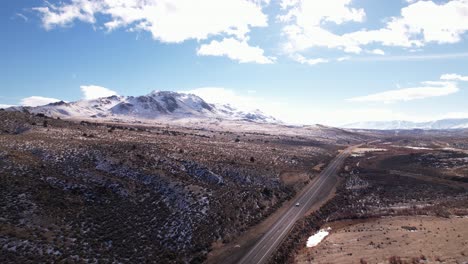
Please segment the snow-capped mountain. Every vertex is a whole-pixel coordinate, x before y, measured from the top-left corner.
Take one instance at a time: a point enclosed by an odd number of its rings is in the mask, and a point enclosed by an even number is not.
[[[433,121],[425,122],[396,121],[385,121],[365,122],[361,122],[348,124],[341,127],[345,128],[365,129],[388,130],[402,130],[415,129],[432,130],[455,129],[468,129],[468,118],[463,119],[445,119]]]
[[[206,102],[201,98],[195,95],[168,91],[154,91],[149,94],[142,96],[114,96],[106,97],[90,100],[82,100],[74,102],[59,102],[37,107],[14,107],[9,109],[14,110],[19,110],[26,109],[33,113],[41,113],[48,116],[66,118],[84,118],[134,120],[150,120],[173,119],[202,118],[236,120],[240,120],[267,123],[277,123],[279,121],[273,117],[266,115],[259,110],[249,112],[241,111],[229,105],[222,105],[210,104]]]

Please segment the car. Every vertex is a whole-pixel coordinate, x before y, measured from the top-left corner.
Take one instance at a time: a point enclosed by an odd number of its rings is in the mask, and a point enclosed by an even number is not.
[[[300,205],[300,203],[298,202],[294,205],[297,207],[301,206]]]

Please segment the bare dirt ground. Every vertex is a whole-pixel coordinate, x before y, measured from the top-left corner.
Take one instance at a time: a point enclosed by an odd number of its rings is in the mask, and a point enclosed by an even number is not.
[[[268,230],[284,213],[289,208],[290,208],[295,199],[291,199],[286,202],[274,213],[259,224],[250,229],[234,241],[228,244],[223,244],[221,243],[213,246],[213,250],[208,255],[207,264],[214,264],[218,263],[229,264],[237,263],[248,251]],[[316,211],[328,201],[332,199],[336,193],[336,188],[333,188],[333,190],[328,197],[321,202],[310,209],[306,214],[307,215],[313,214]],[[289,176],[300,180],[304,177],[305,173],[300,173],[296,176],[293,176],[293,173],[288,173]],[[310,184],[314,184],[318,178],[313,177]],[[304,189],[295,196],[297,197],[306,190]]]
[[[242,123],[242,127],[224,127],[216,123],[208,129],[169,124],[97,123],[85,120],[73,122],[22,112],[0,111],[0,263],[96,262],[123,263],[202,263],[210,252],[237,239],[266,219],[304,187],[305,174],[280,177],[284,171],[309,172],[317,164],[326,162],[334,156],[341,143],[361,141],[368,137],[333,128],[272,126],[256,131],[262,124]],[[269,135],[266,130],[276,131]]]
[[[321,171],[322,169],[325,165],[324,163],[320,163],[315,166],[313,168],[314,171]]]
[[[312,174],[304,171],[286,171],[280,174],[280,178],[281,182],[288,186],[302,185],[302,186],[308,182],[313,176]]]
[[[284,213],[291,205],[295,199],[291,199],[283,203],[281,207],[259,224],[251,228],[241,236],[234,241],[226,244],[220,243],[213,244],[213,250],[208,255],[206,263],[209,264],[214,264],[218,263],[229,264],[237,263],[242,257],[262,236]],[[287,181],[291,185],[303,184],[306,181],[316,181],[316,177],[309,178],[311,177],[308,173],[300,172],[289,172],[281,174],[280,179]],[[301,190],[296,196],[300,195],[305,190]]]
[[[391,170],[390,173],[400,175],[400,176],[411,177],[417,179],[426,181],[435,182],[445,185],[457,188],[461,187],[468,191],[468,183],[460,182],[453,181],[441,178],[425,175],[407,172],[404,172],[395,170]]]
[[[443,218],[430,216],[401,216],[399,217],[389,217],[367,220],[369,221],[351,220],[334,222],[329,225],[332,229],[330,235],[316,247],[302,250],[296,258],[297,263],[392,263],[391,261],[398,261],[409,263],[468,263],[468,218],[462,217]]]
[[[468,155],[459,149],[468,149],[468,134],[459,132],[418,132],[414,135],[409,132],[396,136],[381,131],[382,140],[373,142],[355,151],[347,161],[340,175],[343,181],[337,188],[335,196],[321,208],[298,222],[270,261],[271,263],[468,263],[468,192],[467,185]],[[307,239],[319,230],[332,226],[332,234],[314,248],[306,249]]]

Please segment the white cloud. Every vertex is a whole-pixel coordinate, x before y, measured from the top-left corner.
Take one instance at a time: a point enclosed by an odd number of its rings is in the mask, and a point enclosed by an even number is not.
[[[104,87],[93,85],[82,85],[84,86],[80,86],[80,88],[83,94],[83,99],[88,100],[95,99],[103,97],[107,97],[115,95],[119,95],[114,91]]]
[[[221,87],[204,87],[186,91],[179,91],[181,92],[194,94],[204,99],[206,102],[211,103],[225,105],[230,105],[242,111],[251,111],[260,110],[264,113],[272,116],[286,122],[293,122],[297,121],[297,112],[294,107],[289,107],[289,104],[282,102],[282,99],[276,98],[265,98],[256,94],[252,94],[248,90],[246,94],[241,94],[234,90]]]
[[[315,58],[313,59],[307,58],[299,54],[294,54],[290,57],[292,57],[292,59],[302,64],[314,65],[322,63],[326,63],[330,61],[329,60],[321,58]]]
[[[461,35],[468,31],[468,1],[464,0],[455,0],[445,3],[438,4],[431,1],[421,1],[415,2],[402,9],[400,17],[392,17],[384,28],[376,30],[363,30],[343,35],[344,38],[348,38],[359,45],[365,45],[376,42],[386,46],[416,47],[420,46],[424,46],[429,43],[456,43],[461,41]]]
[[[385,55],[385,52],[383,50],[379,49],[374,49],[369,51],[370,54],[381,55]]]
[[[431,120],[451,119],[457,119],[468,118],[468,112],[450,112],[445,114],[444,114],[437,117]]]
[[[102,97],[106,97],[118,94],[114,91],[104,87],[93,85],[89,85],[87,86],[79,86],[83,94],[83,99],[87,100],[94,99]],[[20,105],[25,106],[30,106],[32,107],[46,105],[52,103],[62,101],[59,99],[51,98],[39,96],[32,96],[25,98],[21,99]],[[0,108],[10,106],[8,105],[1,105],[0,103]]]
[[[4,109],[14,106],[14,105],[0,104],[0,109]]]
[[[281,3],[282,8],[287,10],[286,14],[278,17],[280,21],[290,21],[295,20],[300,27],[305,28],[317,26],[325,22],[332,22],[336,24],[341,24],[345,22],[354,21],[359,22],[363,21],[365,17],[365,13],[363,9],[350,8],[351,0],[334,0],[322,1],[296,0],[283,0]]]
[[[460,91],[456,84],[452,82],[447,82],[435,81],[433,82],[423,82],[422,86],[409,88],[399,89],[382,92],[369,95],[365,96],[361,96],[348,99],[346,100],[353,102],[375,102],[392,103],[400,101],[408,101],[427,98],[434,97],[449,95]]]
[[[357,122],[378,121],[408,120],[413,121],[418,120],[418,117],[412,116],[400,111],[394,109],[388,108],[370,108],[362,107],[360,108],[338,109],[334,110],[332,109],[330,114],[326,117],[330,119],[330,121],[324,120],[325,124],[331,124],[335,126],[340,126],[348,124]]]
[[[271,115],[287,123],[300,125],[305,124],[313,124],[338,125],[351,122],[349,120],[364,121],[369,121],[365,118],[383,118],[387,120],[391,120],[398,117],[399,118],[407,117],[400,113],[396,113],[388,109],[358,109],[354,107],[350,109],[325,108],[317,105],[311,106],[309,102],[307,105],[299,104],[292,104],[287,102],[282,98],[264,98],[258,95],[253,96],[252,94],[244,95],[233,90],[220,87],[204,87],[186,91],[180,91],[186,93],[191,93],[199,96],[209,103],[221,104],[223,105],[228,104],[244,111],[250,111],[258,109],[266,114]]]
[[[369,107],[353,104],[348,107],[341,104],[339,108],[334,105],[324,104],[317,102],[313,104],[300,102],[292,104],[283,100],[285,98],[265,98],[257,93],[253,95],[247,92],[242,94],[233,90],[220,87],[204,87],[182,92],[196,94],[205,100],[210,103],[225,104],[229,104],[241,110],[248,111],[259,109],[265,113],[273,116],[285,122],[293,124],[320,124],[336,126],[357,122],[372,121],[380,121],[405,120],[418,122],[446,118],[468,117],[468,113],[450,113],[441,115],[436,117],[428,114],[418,115],[414,113],[409,114],[393,108],[389,105],[374,107]]]
[[[468,53],[446,53],[444,54],[428,54],[412,55],[390,56],[383,56],[361,57],[356,57],[352,59],[355,61],[417,61],[434,60],[457,59],[462,59],[468,57]]]
[[[455,43],[460,41],[461,34],[468,31],[468,1],[464,0],[453,0],[442,4],[438,4],[431,1],[419,1],[401,10],[401,19],[408,28],[408,32],[413,35],[422,34],[424,42],[451,43]]]
[[[212,103],[224,105],[228,104],[245,111],[255,110],[259,108],[259,102],[263,100],[251,96],[251,93],[247,93],[250,95],[240,95],[233,90],[228,89],[221,87],[202,87],[187,91],[182,91],[180,92],[194,94],[202,98],[209,103]]]
[[[409,48],[419,48],[431,43],[456,43],[461,41],[462,35],[468,31],[468,0],[454,0],[442,3],[436,3],[432,1],[406,1],[408,5],[401,9],[400,16],[388,18],[384,27],[370,30],[363,29],[342,34],[336,34],[328,29],[326,23],[334,22],[338,25],[348,22],[364,22],[365,14],[364,9],[352,8],[350,0],[318,1],[296,0],[283,0],[282,6],[285,13],[277,17],[286,24],[282,30],[287,39],[283,47],[285,53],[295,53],[316,47],[322,47],[341,50],[347,53],[361,53],[363,47],[371,44]],[[383,55],[385,51],[376,48],[373,53]]]
[[[468,81],[468,76],[464,76],[457,74],[444,74],[439,78],[442,80],[447,80],[464,81]]]
[[[236,51],[225,51],[223,55],[244,60],[246,52],[255,54],[255,61],[268,64],[272,59],[267,57],[257,58],[263,56],[263,50],[257,47],[251,47],[246,44],[251,27],[268,27],[268,17],[261,9],[269,4],[269,0],[231,0],[227,1],[213,0],[128,0],[124,1],[100,0],[70,0],[56,4],[51,4],[47,2],[47,6],[32,8],[41,15],[43,27],[48,30],[58,27],[71,26],[76,20],[96,25],[109,31],[124,28],[131,32],[140,31],[149,32],[155,40],[167,43],[180,43],[190,39],[205,40],[214,36],[235,37],[238,42]],[[227,43],[211,43],[212,45],[235,44],[232,40]],[[96,15],[101,15],[100,20],[96,19]],[[205,44],[202,50],[208,49]],[[237,50],[241,54],[235,54]]]
[[[337,62],[338,60],[339,62],[351,60],[351,57],[349,56],[345,56],[337,58]]]
[[[182,42],[189,39],[195,39],[200,40],[205,39],[209,36],[225,33],[241,37],[249,31],[249,27],[267,27],[267,17],[262,11],[262,7],[270,1],[229,0],[231,1],[207,0],[194,1],[190,0],[149,0],[145,1],[137,0],[116,1],[104,0],[73,0],[59,4],[33,8],[42,15],[43,26],[48,30],[58,26],[67,26],[77,20],[92,24],[97,23],[96,15],[100,14],[108,16],[107,21],[103,24],[106,29],[111,30],[124,27],[134,30],[144,30],[150,32],[154,38],[164,42]]]
[[[28,17],[27,17],[21,13],[17,13],[14,15],[24,20],[24,22],[28,22]]]
[[[332,49],[339,49],[351,53],[357,53],[361,52],[361,48],[356,44],[319,26],[309,27],[304,28],[296,24],[288,25],[283,28],[283,33],[287,38],[287,42],[283,46],[283,50],[287,53],[295,53],[303,51],[313,47],[324,47]]]
[[[49,98],[40,96],[33,96],[29,97],[21,99],[20,104],[23,106],[30,106],[32,107],[46,105],[52,103],[61,101],[61,100],[53,98]]]
[[[323,24],[330,22],[340,25],[346,22],[362,22],[366,16],[364,10],[350,7],[351,0],[312,1],[305,0],[282,0],[282,6],[286,13],[277,17],[279,20],[288,24],[283,29],[283,34],[288,37],[288,42],[284,46],[285,52],[292,53],[305,50],[311,47],[324,47],[341,49],[351,53],[358,53],[362,50],[354,43],[348,42],[340,36],[333,33],[323,28]]]
[[[264,55],[264,50],[258,47],[254,47],[250,46],[247,42],[248,38],[241,41],[233,38],[225,38],[221,41],[213,40],[208,44],[204,44],[198,49],[197,54],[203,56],[225,56],[233,60],[239,61],[241,63],[250,63],[269,64],[273,63],[277,59],[274,57],[268,57]]]
[[[36,7],[32,10],[39,12],[42,16],[42,22],[44,27],[49,30],[57,26],[65,26],[70,25],[73,21],[78,20],[89,23],[95,23],[96,21],[94,16],[95,12],[101,8],[102,4],[97,2],[84,0],[73,0],[70,4],[66,4],[54,5],[47,2],[48,6],[42,7]]]
[[[284,101],[284,98],[265,98],[257,94],[254,95],[250,93],[242,94],[234,90],[221,87],[203,87],[187,91],[179,91],[185,93],[190,93],[199,96],[209,103],[212,103],[224,105],[228,104],[244,111],[252,111],[258,109],[266,114],[271,115],[285,122],[293,124],[313,124],[317,123],[329,125],[337,125],[347,123],[351,120],[362,121],[367,121],[366,118],[385,118],[389,120],[396,118],[408,117],[387,109],[361,109],[354,107],[350,109],[338,109],[333,107],[327,108],[316,105],[312,106],[308,103],[307,105],[301,104],[292,104]]]

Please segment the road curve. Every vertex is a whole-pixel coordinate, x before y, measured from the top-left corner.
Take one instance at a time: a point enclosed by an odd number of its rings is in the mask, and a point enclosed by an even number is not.
[[[284,214],[263,236],[240,261],[239,264],[257,264],[266,263],[276,248],[280,245],[282,241],[287,235],[297,221],[311,208],[316,204],[327,197],[332,190],[337,180],[336,174],[343,164],[345,159],[349,156],[355,146],[346,149],[336,156],[325,169],[319,174],[318,178],[307,185],[307,190],[301,193],[291,205]],[[299,206],[295,205],[299,202]]]

